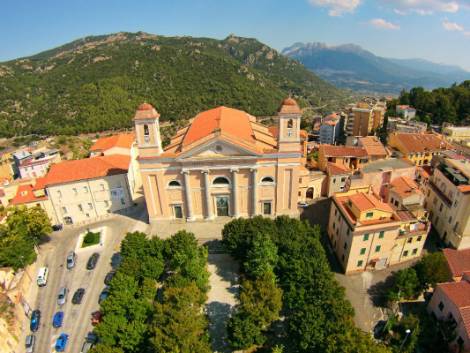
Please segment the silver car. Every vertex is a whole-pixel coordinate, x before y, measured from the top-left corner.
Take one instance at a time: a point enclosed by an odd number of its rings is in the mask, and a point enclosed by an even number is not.
[[[57,300],[58,305],[61,306],[66,303],[68,290],[64,287],[60,288]]]
[[[32,353],[34,352],[35,340],[35,336],[33,335],[29,335],[26,337],[25,344],[26,353]]]
[[[67,269],[71,269],[75,266],[76,262],[76,255],[74,251],[70,251],[67,256],[66,261],[66,265]]]

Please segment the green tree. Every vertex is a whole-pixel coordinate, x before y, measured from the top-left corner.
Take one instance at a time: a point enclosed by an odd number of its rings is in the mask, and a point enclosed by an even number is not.
[[[420,291],[420,285],[417,274],[414,268],[405,268],[407,269],[400,270],[395,273],[393,278],[394,282],[393,286],[388,294],[388,299],[392,302],[399,301],[403,299],[414,299],[419,295]]]
[[[263,344],[267,340],[263,333],[260,326],[256,322],[250,314],[244,311],[237,311],[230,319],[227,325],[228,339],[230,346],[237,350],[242,349],[246,349]]]
[[[261,234],[257,234],[252,241],[251,246],[247,253],[247,260],[243,264],[244,271],[250,276],[254,278],[261,277],[266,274],[273,274],[278,260],[277,247],[269,237]]]
[[[429,287],[435,287],[437,283],[441,283],[449,281],[451,278],[451,273],[450,273],[446,258],[442,252],[437,252],[435,253],[429,253],[423,256],[418,263],[414,266],[422,289],[425,290]]]
[[[30,208],[22,207],[14,207],[8,211],[6,222],[9,234],[13,234],[24,237],[32,241],[35,246],[45,237],[52,232],[52,229],[50,221],[45,211],[38,206]]]

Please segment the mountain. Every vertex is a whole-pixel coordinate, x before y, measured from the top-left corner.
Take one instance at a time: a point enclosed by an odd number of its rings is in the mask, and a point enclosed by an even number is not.
[[[72,134],[130,127],[136,107],[143,101],[151,102],[161,114],[161,120],[176,121],[189,118],[199,111],[221,105],[236,107],[255,115],[271,115],[275,113],[282,98],[290,94],[299,98],[301,104],[327,106],[344,97],[344,93],[318,77],[296,61],[281,55],[273,49],[254,39],[237,37],[232,35],[223,40],[186,37],[167,37],[139,32],[86,37],[47,51],[28,57],[0,63],[0,136],[8,136],[32,134]]]
[[[297,60],[322,78],[339,87],[362,91],[384,93],[397,93],[404,89],[409,89],[416,86],[421,86],[427,89],[451,85],[456,82],[461,82],[470,78],[470,73],[456,66],[438,64],[422,59],[394,59],[379,57],[355,44],[348,44],[336,46],[329,46],[323,43],[297,43],[282,50],[283,54]]]

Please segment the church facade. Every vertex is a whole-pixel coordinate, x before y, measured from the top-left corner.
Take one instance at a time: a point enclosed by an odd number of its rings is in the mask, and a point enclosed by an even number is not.
[[[306,187],[309,179],[305,164],[304,147],[300,135],[301,110],[294,99],[288,98],[283,101],[278,113],[278,127],[268,128],[257,122],[256,118],[243,111],[222,106],[199,113],[188,124],[174,135],[169,145],[162,149],[159,125],[159,114],[154,107],[146,103],[139,106],[134,118],[137,142],[139,150],[139,164],[150,223],[162,220],[184,219],[188,221],[201,220],[211,220],[217,217],[249,217],[257,215],[270,216],[285,215],[298,216],[298,202],[305,198]]]

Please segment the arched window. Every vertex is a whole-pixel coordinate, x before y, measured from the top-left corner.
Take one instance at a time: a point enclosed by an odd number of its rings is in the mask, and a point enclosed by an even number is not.
[[[172,180],[168,183],[168,187],[181,187],[181,183],[177,180]]]
[[[274,179],[272,177],[268,176],[265,177],[264,176],[261,180],[261,183],[264,184],[270,184],[274,183]]]
[[[146,123],[143,127],[144,131],[144,136],[149,136],[149,128],[147,124]]]
[[[214,185],[221,186],[228,185],[230,184],[229,180],[225,177],[219,176],[221,177],[217,177],[214,179],[212,184]]]
[[[293,128],[293,124],[294,125],[293,119],[289,119],[287,123],[287,128]]]

